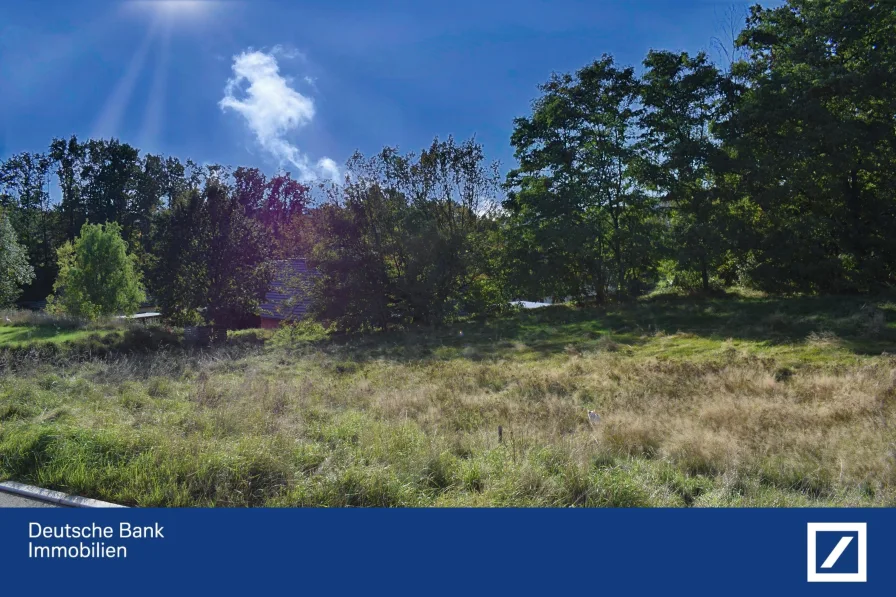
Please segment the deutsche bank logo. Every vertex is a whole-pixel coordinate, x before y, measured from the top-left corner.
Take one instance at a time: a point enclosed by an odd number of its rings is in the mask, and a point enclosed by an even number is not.
[[[807,540],[808,582],[867,582],[867,523],[807,523]]]

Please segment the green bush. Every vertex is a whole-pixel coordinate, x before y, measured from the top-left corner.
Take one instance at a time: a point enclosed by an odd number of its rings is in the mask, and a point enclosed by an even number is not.
[[[134,314],[145,297],[136,258],[127,252],[127,245],[121,236],[121,227],[113,222],[105,225],[85,223],[78,237],[71,243],[66,243],[58,249],[59,274],[54,285],[54,294],[48,298],[48,310],[93,320],[101,316],[117,314]]]

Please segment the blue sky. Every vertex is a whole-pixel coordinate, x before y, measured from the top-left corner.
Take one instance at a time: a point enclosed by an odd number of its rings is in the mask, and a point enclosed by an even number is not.
[[[416,151],[437,136],[476,137],[505,171],[515,163],[509,142],[513,119],[526,114],[540,84],[554,71],[573,71],[607,52],[621,63],[638,65],[649,48],[711,52],[710,38],[721,33],[720,22],[732,2],[704,0],[478,1],[416,2],[184,1],[89,2],[44,0],[1,3],[0,15],[0,158],[21,151],[43,151],[54,136],[116,137],[146,151],[189,157],[201,163],[256,166],[273,173],[278,166],[304,177],[329,177],[357,149],[369,154],[389,144]]]

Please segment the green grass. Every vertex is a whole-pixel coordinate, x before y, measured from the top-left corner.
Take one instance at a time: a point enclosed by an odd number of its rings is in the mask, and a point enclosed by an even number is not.
[[[25,347],[53,345],[72,345],[111,335],[117,331],[119,337],[130,327],[129,323],[119,318],[109,317],[94,321],[88,321],[64,315],[55,315],[44,312],[17,310],[0,310],[0,351]]]
[[[371,354],[399,358],[417,358],[422,350],[426,355],[441,358],[506,358],[538,360],[562,351],[585,353],[616,351],[630,356],[681,359],[703,361],[735,356],[774,358],[784,365],[855,364],[861,357],[896,351],[896,299],[859,297],[748,298],[736,295],[710,299],[660,295],[610,309],[594,309],[559,306],[521,312],[516,316],[487,321],[470,321],[437,331],[429,330],[373,337],[356,345],[362,348],[358,358],[369,358]]]
[[[21,346],[38,342],[47,342],[58,343],[84,340],[93,332],[86,330],[61,329],[48,326],[8,326],[0,325],[0,347]]]
[[[703,299],[659,295],[633,304],[598,310],[558,306],[485,321],[361,337],[330,336],[313,324],[283,331],[246,330],[231,334],[227,346],[191,351],[171,342],[118,340],[106,352],[36,364],[21,348],[0,380],[0,477],[139,506],[896,506],[896,330],[896,304],[886,297],[773,298],[737,296]],[[604,421],[592,428],[587,410],[598,410]]]

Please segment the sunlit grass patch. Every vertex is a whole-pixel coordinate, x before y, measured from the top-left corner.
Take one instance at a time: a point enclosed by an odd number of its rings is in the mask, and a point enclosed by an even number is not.
[[[21,346],[37,342],[49,342],[56,343],[71,342],[86,339],[94,332],[86,330],[40,326],[23,325],[19,326],[8,326],[0,325],[0,347],[7,346]]]

